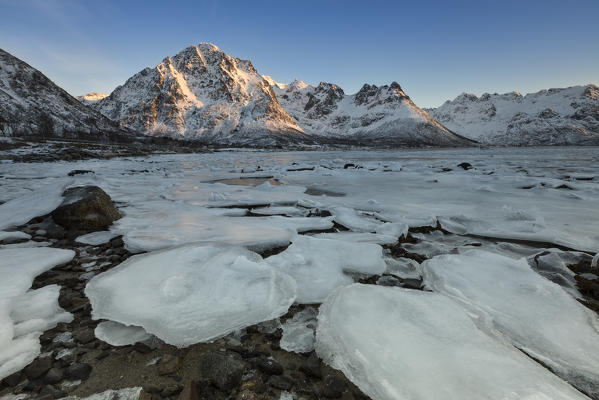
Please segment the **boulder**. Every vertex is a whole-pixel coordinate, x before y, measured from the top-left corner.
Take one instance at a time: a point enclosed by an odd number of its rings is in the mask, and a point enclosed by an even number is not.
[[[67,189],[63,194],[64,199],[61,205],[52,212],[52,216],[54,221],[68,230],[90,232],[101,230],[106,230],[113,222],[121,217],[109,196],[100,188],[96,186],[82,186]]]

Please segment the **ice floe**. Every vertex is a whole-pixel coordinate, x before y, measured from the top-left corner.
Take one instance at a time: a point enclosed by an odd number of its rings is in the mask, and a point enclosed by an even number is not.
[[[322,302],[331,291],[340,286],[351,284],[355,280],[348,274],[355,273],[369,275],[379,274],[385,271],[386,266],[383,260],[382,249],[379,245],[368,243],[360,243],[303,236],[296,236],[289,247],[282,252],[265,259],[268,263],[291,276],[296,280],[298,288],[296,301],[301,304],[318,303]]]
[[[376,400],[429,399],[555,399],[587,399],[582,394],[519,351],[479,330],[464,309],[441,294],[405,289],[355,284],[335,290],[320,307],[316,337],[316,351],[328,364],[340,370],[366,394]]]
[[[280,346],[283,350],[300,353],[308,353],[314,350],[314,336],[317,322],[316,318],[318,314],[318,311],[312,307],[306,307],[306,308],[298,312],[291,318],[286,321],[282,325],[282,336],[280,340]]]
[[[50,285],[34,290],[30,290],[31,284],[36,276],[60,264],[68,262],[74,257],[75,253],[69,250],[46,248],[29,248],[27,249],[0,249],[0,379],[20,370],[40,354],[40,348],[39,337],[44,331],[53,327],[60,322],[69,322],[74,317],[59,307],[58,302],[60,287],[56,285]]]
[[[113,321],[103,321],[97,325],[94,331],[96,337],[101,340],[113,346],[122,346],[134,344],[138,342],[142,342],[151,339],[152,335],[148,334],[142,327],[136,326],[129,326]]]
[[[207,246],[189,246],[132,257],[120,265],[91,279],[84,290],[91,301],[93,318],[111,320],[122,324],[139,326],[170,344],[183,347],[195,343],[209,341],[250,325],[278,317],[286,312],[295,299],[296,283],[291,277],[265,263],[260,256],[243,248],[205,245]]]
[[[480,326],[491,331],[496,330],[525,353],[538,360],[579,389],[593,396],[599,395],[599,320],[596,314],[583,306],[558,285],[534,272],[524,259],[517,260],[485,251],[472,250],[459,255],[442,255],[426,261],[422,264],[426,286],[452,299],[480,317]]]
[[[71,180],[63,180],[56,182],[47,184],[29,193],[0,205],[0,230],[24,224],[33,218],[39,216],[49,213],[59,206],[62,201],[62,194],[64,189]]]
[[[107,243],[113,238],[117,236],[117,234],[113,232],[107,231],[97,231],[99,232],[94,232],[77,237],[75,241],[80,243],[92,245],[96,246],[102,244]]]

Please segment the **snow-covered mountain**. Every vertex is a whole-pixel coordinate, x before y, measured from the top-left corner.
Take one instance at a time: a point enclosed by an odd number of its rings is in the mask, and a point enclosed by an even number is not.
[[[502,94],[484,94],[480,97],[464,93],[435,109],[428,110],[430,115],[449,128],[465,136],[483,143],[505,145],[559,145],[582,144],[599,144],[599,87],[591,84],[584,86],[577,86],[561,89],[544,90],[523,96],[517,92]]]
[[[103,99],[108,96],[108,94],[93,92],[92,93],[88,93],[80,96],[76,96],[76,99],[83,103],[84,104],[89,105]]]
[[[105,98],[92,104],[93,108],[122,125],[149,135],[193,139],[220,144],[251,145],[267,145],[302,140],[306,136],[279,104],[269,84],[255,69],[250,61],[230,57],[213,44],[201,43],[188,47],[172,57],[167,57],[154,68],[147,68],[134,75]]]
[[[36,69],[0,48],[0,135],[13,136],[41,135],[48,136],[98,138],[109,134],[126,132],[118,124],[84,105],[55,84],[48,78]]]
[[[305,133],[334,141],[372,145],[401,145],[412,146],[417,145],[450,146],[468,145],[472,142],[452,132],[429,116],[425,111],[417,107],[396,82],[379,87],[366,84],[355,94],[347,96],[340,87],[331,83],[322,82],[316,87],[297,79],[287,85],[278,83],[267,77],[281,105],[293,118]]]

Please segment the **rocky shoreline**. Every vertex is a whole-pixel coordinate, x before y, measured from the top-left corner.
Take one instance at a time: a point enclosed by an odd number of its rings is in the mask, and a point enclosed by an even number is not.
[[[106,228],[119,214],[111,211],[112,201],[103,191],[87,187],[70,200],[73,193],[65,193],[65,203],[50,214],[32,219],[17,230],[31,236],[33,241],[57,248],[74,250],[76,255],[72,261],[54,268],[36,277],[32,289],[54,284],[60,285],[59,305],[75,316],[71,323],[61,323],[41,336],[41,355],[21,371],[3,379],[0,388],[0,396],[8,394],[22,394],[30,398],[56,399],[68,396],[84,397],[110,389],[141,387],[140,399],[148,400],[171,399],[292,399],[369,399],[340,372],[324,364],[314,352],[298,353],[282,350],[279,343],[282,336],[280,325],[268,322],[250,326],[239,332],[209,343],[200,343],[184,348],[173,347],[156,338],[126,346],[114,346],[97,339],[93,331],[100,321],[91,319],[91,306],[84,292],[86,284],[93,276],[115,267],[133,255],[126,248],[121,236],[114,237],[105,243],[94,245],[80,243],[74,240],[85,233]],[[580,302],[595,311],[599,310],[599,283],[586,275],[592,272],[590,259],[568,267],[577,274],[575,278],[581,292],[586,298]],[[429,258],[424,255],[406,250],[402,245],[419,243],[415,235],[433,232],[450,235],[439,226],[413,229],[396,244],[384,246],[388,254],[421,262]],[[356,277],[361,283],[403,287],[418,290],[423,290],[421,279],[406,279],[388,273],[369,277]],[[97,213],[110,216],[107,220],[92,226],[79,223]],[[284,322],[303,310],[305,306],[295,305],[279,321]],[[0,243],[16,246],[28,239],[11,239]],[[285,248],[264,252],[264,258]],[[344,226],[336,225],[335,231],[344,230]],[[318,209],[309,215],[321,215]],[[250,207],[246,216],[253,215]],[[65,212],[73,218],[64,218]],[[65,205],[73,209],[65,211]]]

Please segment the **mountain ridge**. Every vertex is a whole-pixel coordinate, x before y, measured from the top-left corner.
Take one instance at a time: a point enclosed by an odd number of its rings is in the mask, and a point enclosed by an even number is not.
[[[106,139],[113,135],[128,136],[133,134],[107,118],[103,115],[89,108],[70,95],[38,70],[4,50],[0,49],[0,135],[9,136],[39,136],[46,137]]]
[[[453,100],[448,100],[439,107],[427,110],[432,116],[449,128],[459,132],[465,136],[482,143],[496,145],[599,145],[599,88],[593,84],[547,89],[523,95],[516,91],[500,94],[485,93],[479,97],[473,94],[462,93]]]

